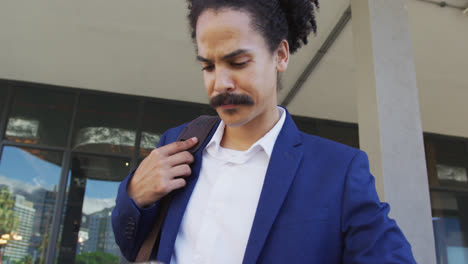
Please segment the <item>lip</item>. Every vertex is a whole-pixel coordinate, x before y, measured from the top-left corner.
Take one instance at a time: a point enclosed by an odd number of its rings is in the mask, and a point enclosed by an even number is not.
[[[231,109],[236,107],[238,105],[232,104],[227,104],[219,106],[223,109]]]

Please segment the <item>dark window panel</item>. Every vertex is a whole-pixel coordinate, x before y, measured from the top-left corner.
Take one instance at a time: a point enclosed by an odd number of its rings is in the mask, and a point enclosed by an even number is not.
[[[451,164],[456,165],[460,165],[464,164],[468,161],[467,157],[468,157],[466,150],[465,143],[464,141],[455,139],[447,138],[433,138],[432,141],[434,145],[436,151],[436,155],[438,163]]]
[[[136,133],[138,102],[134,100],[123,97],[98,95],[87,95],[85,94],[80,96],[74,131],[74,135],[73,142],[74,150],[101,153],[116,153],[132,155],[134,152]]]
[[[341,124],[337,122],[333,122],[321,120],[317,122],[317,135],[321,137],[325,138],[344,144],[348,145],[352,147],[359,148],[359,135],[357,126],[349,124]]]
[[[451,138],[435,137],[425,136],[426,158],[430,184],[432,186],[459,187],[464,187],[468,188],[468,155],[466,151],[465,141]]]
[[[7,91],[8,93],[7,83],[5,82],[0,82],[0,117],[4,107],[5,102],[6,104]]]
[[[7,82],[0,81],[0,140],[4,139],[3,138],[3,129],[5,129],[5,125],[6,119],[5,121],[4,116],[6,109],[7,98],[6,98],[8,94],[8,86]],[[0,152],[1,154],[1,150]]]
[[[466,155],[466,150],[464,141],[450,138],[434,138],[433,141],[438,153],[451,156],[456,155],[454,156]]]
[[[293,119],[295,123],[299,130],[309,134],[316,135],[317,135],[317,131],[316,120],[312,119],[313,118],[300,117],[292,116]]]
[[[427,137],[424,137],[425,154],[426,158],[426,163],[428,175],[429,185],[434,187],[435,186],[440,186],[440,184],[439,180],[437,176],[437,167],[436,150],[434,145],[431,139]]]
[[[66,146],[67,139],[74,99],[72,93],[60,92],[53,90],[38,88],[31,88],[13,87],[14,95],[13,102],[9,116],[5,135],[8,140],[20,143],[35,144],[62,147]]]

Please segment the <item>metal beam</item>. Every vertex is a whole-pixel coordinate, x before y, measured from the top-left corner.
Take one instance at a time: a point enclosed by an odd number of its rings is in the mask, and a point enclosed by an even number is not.
[[[315,55],[311,60],[298,79],[288,93],[285,98],[281,103],[281,105],[287,107],[294,98],[300,90],[308,78],[315,69],[325,55],[341,33],[351,18],[351,6],[349,6],[343,14],[333,29],[330,33],[325,41]]]
[[[468,9],[468,3],[466,7],[459,6],[452,4],[445,2],[447,1],[443,1],[425,0],[417,0],[419,1],[428,3],[432,4],[437,5],[440,7],[445,8],[443,7],[448,7],[464,11],[464,10]]]
[[[68,132],[67,151],[64,152],[62,162],[61,174],[59,182],[59,187],[57,193],[54,209],[54,213],[52,221],[52,228],[49,237],[49,242],[47,248],[45,262],[43,263],[51,264],[55,263],[55,259],[57,255],[56,249],[57,250],[56,246],[60,233],[62,218],[65,204],[65,200],[71,157],[72,155],[70,150],[72,146],[72,136],[74,131],[75,122],[77,114],[77,110],[79,102],[79,93],[75,94],[75,98],[70,126],[70,130]]]
[[[7,93],[3,107],[0,107],[0,118],[0,161],[1,159],[3,148],[3,142],[2,137],[6,136],[6,132],[8,121],[9,120],[7,120],[12,103],[13,95],[12,96],[13,91],[11,86],[12,86],[10,82],[8,82],[7,85]]]
[[[325,41],[297,80],[284,99],[281,103],[284,107],[288,106],[300,90],[308,78],[315,69],[329,49],[333,44],[336,40],[352,17],[351,6],[349,6],[343,14]],[[419,1],[437,5],[441,7],[446,7],[458,9],[468,13],[468,4],[466,7],[458,6],[448,3],[445,1],[423,0],[417,0]]]

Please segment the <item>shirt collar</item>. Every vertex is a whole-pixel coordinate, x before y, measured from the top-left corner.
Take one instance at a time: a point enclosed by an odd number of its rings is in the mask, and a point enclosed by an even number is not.
[[[284,124],[286,118],[285,109],[277,105],[277,107],[280,117],[279,121],[275,125],[271,130],[251,146],[245,153],[247,154],[259,149],[259,147],[265,151],[270,159],[273,149],[274,145],[279,134]],[[206,146],[205,151],[208,151],[212,156],[216,157],[216,153],[220,153],[220,145],[224,132],[225,127],[225,123],[221,120],[219,125],[213,136],[210,141]]]

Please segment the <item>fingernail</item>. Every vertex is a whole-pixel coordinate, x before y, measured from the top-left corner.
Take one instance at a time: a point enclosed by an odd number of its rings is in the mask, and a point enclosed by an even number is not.
[[[195,137],[191,138],[191,139],[193,143],[197,143],[198,140],[197,137]]]

